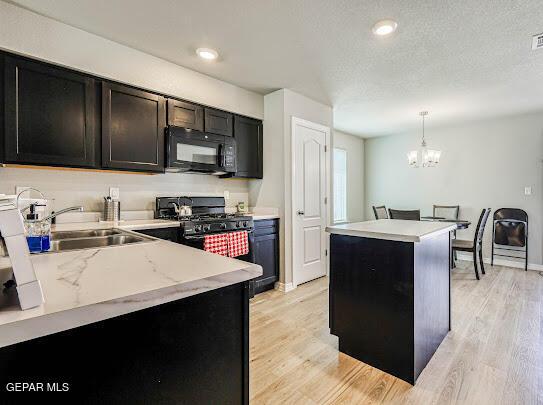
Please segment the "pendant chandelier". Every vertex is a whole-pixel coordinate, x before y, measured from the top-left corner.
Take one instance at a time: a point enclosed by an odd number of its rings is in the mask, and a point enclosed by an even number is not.
[[[436,166],[439,162],[441,154],[441,151],[437,150],[429,149],[428,150],[425,138],[425,118],[428,114],[428,111],[423,111],[418,114],[422,117],[422,140],[421,147],[417,150],[413,150],[407,153],[408,160],[409,166],[414,168],[423,167],[431,167]]]

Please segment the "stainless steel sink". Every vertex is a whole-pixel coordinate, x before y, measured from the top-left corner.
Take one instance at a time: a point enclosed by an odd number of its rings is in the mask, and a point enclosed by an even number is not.
[[[53,232],[51,236],[51,240],[56,240],[71,239],[80,238],[97,237],[115,235],[122,233],[122,230],[112,229],[99,229],[97,230],[85,230],[67,231],[63,231]]]
[[[138,235],[115,229],[105,229],[104,230],[72,231],[53,232],[51,236],[51,247],[49,252],[58,252],[74,250],[109,247],[148,242],[154,240],[142,235]]]

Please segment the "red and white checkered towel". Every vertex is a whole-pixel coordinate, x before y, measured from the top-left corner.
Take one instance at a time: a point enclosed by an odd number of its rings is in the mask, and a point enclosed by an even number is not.
[[[209,252],[218,254],[224,256],[228,256],[228,238],[227,234],[214,234],[210,235],[204,235],[204,250]]]
[[[235,257],[248,254],[249,250],[248,239],[248,231],[236,231],[238,232],[233,232],[226,234],[228,238],[228,256]]]

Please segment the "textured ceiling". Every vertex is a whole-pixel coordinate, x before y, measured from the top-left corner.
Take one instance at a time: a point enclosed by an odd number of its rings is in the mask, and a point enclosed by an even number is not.
[[[543,32],[543,5],[541,0],[470,0],[458,1],[436,0],[291,0],[233,0],[229,1],[207,0],[192,1],[174,0],[15,0],[11,2],[39,13],[189,68],[264,94],[279,88],[288,88],[334,107],[335,129],[368,137],[409,131],[420,126],[418,112],[423,109],[431,111],[427,122],[429,127],[462,121],[543,109],[543,50],[531,51],[531,36]],[[389,38],[375,38],[371,33],[372,24],[383,18],[394,18],[399,24],[397,32]],[[221,53],[221,61],[207,63],[197,58],[193,50],[201,46],[216,48]]]

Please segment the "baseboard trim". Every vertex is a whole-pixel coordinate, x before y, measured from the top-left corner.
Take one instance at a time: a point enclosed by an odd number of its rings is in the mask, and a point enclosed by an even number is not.
[[[524,269],[524,261],[516,261],[499,258],[494,258],[494,264],[497,265]],[[528,263],[528,270],[543,271],[543,265],[539,264],[532,263]],[[458,252],[458,259],[468,261],[473,261],[473,256],[470,254],[465,254]],[[485,264],[490,264],[492,259],[487,257],[482,259]]]
[[[275,289],[282,292],[286,292],[285,293],[293,290],[296,288],[293,283],[288,283],[276,282],[274,286]]]

